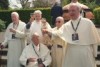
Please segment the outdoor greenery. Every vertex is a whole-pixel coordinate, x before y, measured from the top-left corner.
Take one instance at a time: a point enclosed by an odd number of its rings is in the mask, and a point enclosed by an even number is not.
[[[0,0],[0,9],[8,9],[8,4],[9,6],[8,1],[8,0]]]
[[[7,21],[6,26],[7,27],[10,22],[11,24],[11,19],[10,15],[11,17],[11,12],[16,11],[19,13],[20,17],[20,19],[26,23],[28,22],[30,17],[30,13],[32,13],[36,10],[38,9],[42,11],[43,15],[43,17],[47,19],[47,20],[51,25],[51,19],[50,12],[50,8],[37,8],[35,9],[29,9],[25,10],[27,9],[17,10],[1,10],[0,13],[0,19],[5,20],[3,21]]]
[[[11,24],[11,16],[10,18],[11,12],[16,11],[19,13],[20,17],[21,20],[27,23],[28,22],[30,17],[30,13],[31,13],[38,9],[42,11],[43,13],[43,17],[47,19],[47,21],[51,24],[50,8],[50,4],[48,2],[44,2],[41,0],[36,1],[34,4],[35,7],[30,9],[28,7],[27,9],[15,10],[8,9],[8,0],[0,0],[0,19],[5,20],[3,21],[7,21],[6,26],[7,27],[10,22]],[[93,23],[98,24],[100,25],[100,19],[99,21],[100,17],[100,6],[96,4],[96,0],[80,0],[78,1],[88,6],[93,12],[95,16],[95,21],[94,19],[95,22]],[[62,4],[61,2],[62,6],[68,5],[66,4],[70,3],[71,0],[62,0]],[[7,8],[4,7],[7,6]],[[23,1],[25,0],[21,0]]]
[[[6,29],[5,24],[6,22],[0,19],[0,32],[4,31],[5,27]]]
[[[100,7],[96,8],[95,8],[93,12],[94,12],[95,20],[95,22],[93,22],[97,25],[100,25]]]

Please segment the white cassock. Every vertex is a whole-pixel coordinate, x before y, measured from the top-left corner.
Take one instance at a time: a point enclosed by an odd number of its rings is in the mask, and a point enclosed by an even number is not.
[[[41,22],[33,21],[29,30],[27,30],[27,33],[30,33],[28,34],[29,42],[31,42],[31,35],[36,32],[39,34],[41,41],[42,39],[42,22],[40,21]]]
[[[5,46],[8,45],[8,49],[7,60],[7,67],[20,67],[20,63],[19,60],[18,60],[22,52],[23,48],[24,48],[26,43],[25,40],[24,35],[23,37],[24,33],[24,29],[26,24],[24,22],[20,21],[19,22],[19,23],[16,29],[16,32],[15,37],[17,38],[13,39],[12,38],[12,34],[14,33],[10,32],[10,30],[8,29],[13,28],[13,22],[8,25],[10,26],[8,26],[6,31],[5,34],[5,39],[3,43],[1,43]]]
[[[52,65],[51,63],[52,67],[62,67],[62,63],[64,59],[65,53],[67,47],[67,43],[59,37],[58,36],[54,36],[53,38],[52,36],[52,47],[51,51],[52,61]],[[52,29],[54,30],[52,31],[56,31],[60,29],[56,29],[58,28],[56,27]]]
[[[50,56],[50,52],[46,46],[42,44],[39,44],[40,46],[36,46],[33,43],[30,43],[28,46],[25,47],[24,50],[23,50],[22,55],[20,56],[20,61],[22,65],[24,65],[25,67],[38,67],[38,63],[37,60],[38,58],[41,58],[43,62],[43,63],[46,67],[49,65],[50,65],[51,62],[51,56]],[[35,61],[34,62],[29,62],[28,65],[26,64],[27,63],[27,59],[29,59],[29,58],[35,58]],[[35,48],[33,48],[33,44]],[[37,51],[35,52],[35,51]],[[36,53],[37,52],[37,54]],[[37,55],[37,54],[39,54]],[[39,57],[38,56],[39,55]],[[34,49],[35,49],[35,50]]]
[[[77,30],[76,33],[78,33],[79,39],[80,40],[74,41],[72,39],[72,34],[73,34],[75,33],[72,27],[71,22],[72,21],[75,28],[76,28],[77,24],[79,20],[79,18],[76,20],[71,20],[64,24],[59,31],[51,32],[55,35],[58,35],[59,36],[68,43],[67,46],[68,44],[67,48],[64,63],[63,61],[63,66],[61,67],[96,67],[95,57],[97,57],[97,47],[100,42],[100,40],[97,30],[94,25],[92,21],[88,19],[84,18],[81,18],[81,20]]]

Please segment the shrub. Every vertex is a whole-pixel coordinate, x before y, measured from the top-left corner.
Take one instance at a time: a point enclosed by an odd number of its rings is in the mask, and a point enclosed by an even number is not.
[[[3,9],[8,9],[8,4],[9,6],[8,0],[0,0],[0,8]]]
[[[35,9],[30,9],[26,10],[28,9],[16,10],[1,10],[0,13],[0,19],[1,19],[5,21],[7,21],[6,26],[7,27],[10,22],[11,24],[11,19],[10,15],[11,17],[11,12],[15,11],[19,13],[20,19],[26,23],[28,22],[30,17],[30,13],[31,13],[38,9],[42,11],[43,15],[43,17],[47,19],[47,20],[51,25],[51,19],[50,12],[50,8],[37,8]]]
[[[94,23],[97,25],[100,25],[100,7],[97,8],[96,7],[93,11],[95,18],[94,22],[95,21]]]
[[[6,22],[0,19],[0,32],[4,31],[5,27],[5,24]]]

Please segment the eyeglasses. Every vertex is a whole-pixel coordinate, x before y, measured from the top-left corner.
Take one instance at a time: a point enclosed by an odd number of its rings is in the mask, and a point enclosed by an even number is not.
[[[56,21],[56,23],[61,23],[61,21]]]

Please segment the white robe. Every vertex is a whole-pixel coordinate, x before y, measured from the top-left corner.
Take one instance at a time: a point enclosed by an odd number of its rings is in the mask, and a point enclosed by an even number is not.
[[[7,67],[20,67],[20,63],[19,60],[18,60],[24,47],[25,47],[25,43],[26,44],[24,36],[23,37],[24,31],[23,33],[24,29],[24,28],[26,24],[25,23],[20,21],[18,27],[17,26],[15,37],[16,35],[17,39],[12,39],[12,35],[13,33],[8,30],[11,28],[13,28],[13,23],[10,23],[8,27],[7,28],[6,32],[5,33],[5,39],[3,43],[1,43],[5,46],[8,45],[8,49],[7,60]]]
[[[79,40],[77,41],[72,41],[72,34],[76,33],[74,32],[72,27],[71,25],[71,21],[70,21],[66,23],[61,27],[59,31],[52,32],[52,34],[60,36],[62,39],[69,43],[67,47],[65,59],[62,67],[95,67],[96,63],[95,65],[95,58],[93,57],[97,57],[97,47],[99,43],[100,45],[100,40],[97,30],[94,25],[92,21],[88,19],[84,18],[81,17],[81,20],[77,30],[77,32],[79,36]],[[79,17],[77,20],[73,21],[72,21],[75,27],[75,29],[79,20]]]
[[[59,37],[57,36],[53,37],[52,38],[52,47],[51,52],[52,60],[53,60],[51,65],[53,66],[51,67],[61,67],[62,65],[63,60],[64,60],[65,55],[66,51],[65,53],[67,47],[67,43]],[[54,30],[52,31],[56,31],[60,29],[56,29],[58,28],[56,27],[52,29]]]
[[[50,51],[48,49],[45,45],[41,44],[40,45],[39,49],[40,47],[40,51],[35,51],[39,54],[39,58],[37,55],[34,50],[33,45],[32,43],[28,45],[28,47],[27,45],[23,51],[21,57],[20,55],[20,60],[21,64],[22,64],[26,67],[38,67],[38,64],[37,59],[40,58],[42,59],[44,65],[46,66],[50,65],[51,61]],[[36,58],[35,62],[29,62],[27,66],[26,64],[28,58],[29,59],[30,58]],[[36,48],[35,47],[35,49],[36,49]]]
[[[37,32],[40,36],[41,41],[42,39],[42,29],[41,31],[42,27],[42,22],[40,21],[41,22],[33,21],[31,25],[30,29],[27,30],[26,28],[28,35],[27,39],[28,37],[29,39],[28,38],[29,42],[31,42],[31,38],[32,34]]]

